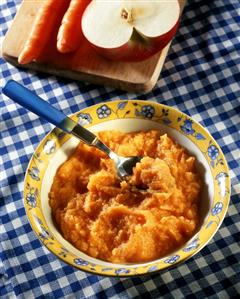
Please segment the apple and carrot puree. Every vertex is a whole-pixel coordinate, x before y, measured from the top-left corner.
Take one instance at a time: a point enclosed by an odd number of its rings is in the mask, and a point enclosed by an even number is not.
[[[199,222],[198,207],[201,184],[200,177],[195,168],[195,159],[182,147],[176,143],[166,135],[162,135],[156,130],[151,130],[144,132],[125,133],[114,131],[104,131],[98,133],[100,139],[113,150],[121,156],[142,156],[143,158],[136,166],[133,171],[133,175],[126,181],[119,181],[113,162],[103,153],[97,149],[80,143],[74,152],[65,163],[61,165],[56,174],[49,195],[53,218],[63,236],[77,248],[90,256],[107,261],[118,263],[147,262],[161,257],[171,252],[186,242],[194,233]]]

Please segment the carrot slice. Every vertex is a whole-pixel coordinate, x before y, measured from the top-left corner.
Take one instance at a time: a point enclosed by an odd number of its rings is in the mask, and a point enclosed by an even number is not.
[[[70,5],[67,11],[64,16],[63,20],[58,33],[57,42],[57,47],[58,51],[62,53],[66,53],[74,51],[80,46],[81,42],[81,40],[83,37],[81,26],[81,20],[83,13],[85,9],[91,1],[92,0],[71,0]]]
[[[29,63],[38,58],[44,48],[47,44],[56,24],[60,14],[64,14],[69,4],[69,0],[44,0],[42,5],[38,13],[29,36],[18,58],[18,62],[21,64],[25,64]]]

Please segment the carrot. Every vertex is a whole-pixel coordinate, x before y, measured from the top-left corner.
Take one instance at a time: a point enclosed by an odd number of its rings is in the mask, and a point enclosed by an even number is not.
[[[38,13],[29,36],[18,58],[18,62],[21,64],[25,64],[29,63],[38,58],[44,48],[47,44],[51,35],[51,34],[55,27],[60,14],[64,15],[63,14],[67,8],[70,0],[43,0],[43,3]]]
[[[87,6],[91,1],[92,0],[71,0],[70,5],[66,13],[65,14],[60,27],[57,38],[57,48],[59,52],[64,53],[70,52],[74,51],[80,46],[81,40],[83,37],[81,26],[81,19],[84,11]]]

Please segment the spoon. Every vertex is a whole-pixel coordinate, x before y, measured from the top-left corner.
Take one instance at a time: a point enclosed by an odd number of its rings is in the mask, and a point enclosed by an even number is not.
[[[28,110],[34,113],[48,121],[57,127],[68,133],[73,135],[80,139],[85,143],[91,146],[94,146],[105,153],[114,161],[116,168],[118,176],[123,179],[127,176],[132,174],[133,167],[140,161],[142,157],[135,156],[131,157],[122,157],[118,155],[114,152],[102,142],[98,138],[98,137],[91,132],[74,121],[42,99],[34,93],[14,80],[9,80],[2,90],[3,93],[16,102]]]

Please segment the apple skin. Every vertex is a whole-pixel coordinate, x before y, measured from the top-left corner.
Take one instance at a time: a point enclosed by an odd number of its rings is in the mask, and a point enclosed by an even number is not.
[[[131,62],[139,62],[147,59],[163,49],[172,39],[176,33],[180,22],[180,16],[176,23],[171,30],[164,34],[160,36],[152,38],[146,37],[146,42],[142,43],[137,40],[132,40],[132,38],[126,43],[120,47],[114,48],[105,48],[97,46],[93,44],[88,40],[89,44],[95,49],[97,53],[106,58],[114,61]],[[86,40],[88,38],[85,36]]]

